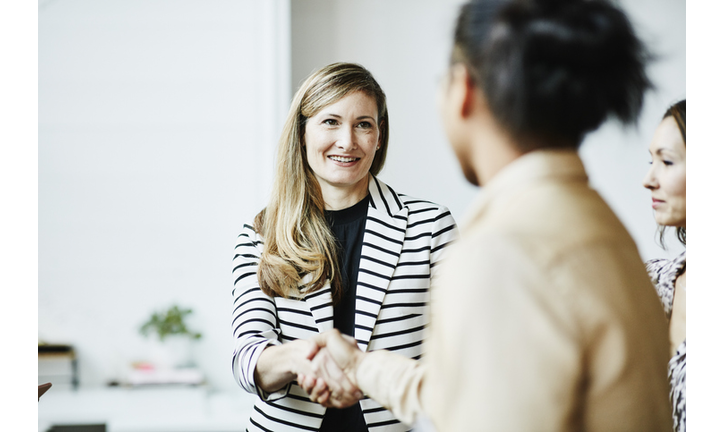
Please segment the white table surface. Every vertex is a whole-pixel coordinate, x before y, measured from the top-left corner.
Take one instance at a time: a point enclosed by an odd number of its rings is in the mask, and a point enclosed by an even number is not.
[[[38,406],[38,432],[46,432],[52,425],[83,424],[105,424],[107,432],[237,432],[244,431],[252,408],[254,397],[240,389],[236,391],[215,392],[205,387],[177,386],[150,386],[133,388],[116,387],[96,388],[81,388],[77,390],[52,388],[39,399]]]

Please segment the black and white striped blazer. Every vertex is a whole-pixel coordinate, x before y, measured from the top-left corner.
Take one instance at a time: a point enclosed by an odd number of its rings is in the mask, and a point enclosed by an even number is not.
[[[360,348],[367,351],[387,349],[417,360],[422,356],[423,329],[429,324],[429,289],[445,248],[457,237],[457,230],[450,212],[444,206],[398,194],[378,179],[372,176],[369,185],[370,199],[362,246],[356,295],[355,336]],[[304,339],[333,327],[333,308],[329,284],[301,300],[267,296],[260,290],[256,272],[263,249],[263,239],[249,225],[245,225],[238,239],[233,261],[233,276],[234,280],[232,326],[235,343],[232,364],[234,379],[246,391],[258,394],[247,428],[251,431],[317,431],[321,425],[326,408],[309,400],[307,393],[294,382],[277,392],[269,395],[255,385],[254,372],[260,353],[268,345],[276,345],[300,338]],[[409,427],[401,423],[387,410],[371,399],[365,398],[359,402],[369,431],[408,431]]]

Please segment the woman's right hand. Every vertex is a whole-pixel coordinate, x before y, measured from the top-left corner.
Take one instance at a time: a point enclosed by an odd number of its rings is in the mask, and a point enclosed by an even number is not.
[[[295,379],[301,374],[307,376],[315,377],[311,361],[319,350],[317,344],[311,340],[299,339],[282,345],[267,346],[259,357],[254,374],[257,386],[267,392],[272,393],[279,390]]]
[[[297,381],[302,388],[309,394],[311,400],[320,404],[326,407],[341,408],[346,408],[358,402],[364,395],[357,386],[350,381],[344,372],[336,363],[325,347],[317,352],[312,361],[312,364],[314,376],[308,376],[301,374],[297,377]]]

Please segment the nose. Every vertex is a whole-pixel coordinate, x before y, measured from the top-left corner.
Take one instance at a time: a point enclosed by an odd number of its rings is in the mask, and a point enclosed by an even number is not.
[[[643,180],[643,186],[649,190],[653,190],[657,188],[658,187],[658,183],[655,176],[653,163],[652,165],[646,174]]]
[[[337,136],[336,146],[342,150],[347,151],[353,150],[357,147],[356,138],[352,127],[344,127],[340,128],[338,138]]]

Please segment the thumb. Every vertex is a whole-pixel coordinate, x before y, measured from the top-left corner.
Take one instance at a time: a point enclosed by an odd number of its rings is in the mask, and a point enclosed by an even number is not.
[[[326,331],[322,333],[318,333],[309,339],[316,344],[320,349],[327,346],[330,338],[335,334],[339,334],[339,331],[333,327],[333,329]]]
[[[309,341],[307,353],[305,357],[308,361],[314,358],[321,348],[321,346],[312,338],[310,338]]]
[[[349,345],[357,346],[357,340],[353,337],[346,334],[342,334],[341,336],[348,342],[351,344]]]

